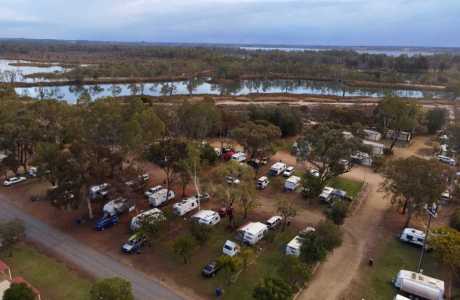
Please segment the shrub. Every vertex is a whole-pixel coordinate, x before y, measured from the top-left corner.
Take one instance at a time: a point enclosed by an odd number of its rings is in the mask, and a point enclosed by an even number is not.
[[[450,226],[455,229],[459,231],[460,231],[460,209],[456,209],[456,210],[452,216],[451,217],[450,222]]]
[[[343,234],[343,233],[340,228],[340,227],[330,221],[323,221],[319,223],[317,228],[315,232],[320,236],[322,241],[323,241],[323,244],[328,251],[332,251],[334,249],[338,247],[342,244]]]
[[[296,291],[302,287],[305,283],[311,276],[311,267],[305,263],[302,262],[298,257],[292,256],[284,256],[278,269],[278,275],[289,283],[292,289]]]
[[[190,228],[192,236],[193,236],[200,245],[204,245],[209,239],[210,235],[212,231],[212,227],[197,223],[198,222],[193,222],[191,228]]]
[[[341,225],[343,224],[348,212],[349,207],[349,203],[345,201],[337,201],[333,206],[333,207],[328,210],[327,215],[328,218],[337,225]]]
[[[207,161],[210,165],[214,165],[216,163],[219,158],[213,147],[212,147],[208,144],[206,144],[202,146],[200,157],[202,160]]]
[[[317,262],[322,261],[327,257],[328,251],[321,237],[315,232],[310,232],[304,236],[304,240],[301,248],[300,259],[304,262],[309,264],[313,264]]]
[[[257,300],[287,300],[292,298],[293,291],[289,284],[283,280],[278,278],[267,277],[258,285],[255,288],[253,292],[253,298]]]
[[[192,237],[188,236],[183,236],[178,238],[177,238],[173,245],[173,250],[175,254],[181,257],[182,257],[184,264],[186,264],[190,261],[190,257],[195,247],[195,242]]]
[[[124,279],[117,277],[113,277],[115,278],[110,278],[99,280],[92,286],[90,293],[90,300],[134,300],[134,295],[133,297],[131,283]]]
[[[36,297],[34,293],[31,288],[24,283],[13,283],[5,292],[3,296],[3,300],[34,300]]]

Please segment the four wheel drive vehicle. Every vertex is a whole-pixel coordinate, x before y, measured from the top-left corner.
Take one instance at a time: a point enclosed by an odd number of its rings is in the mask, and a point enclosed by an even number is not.
[[[103,208],[103,212],[106,214],[111,216],[115,215],[119,215],[123,213],[129,209],[129,203],[128,199],[122,197],[118,197],[106,203]]]
[[[174,204],[173,207],[173,211],[175,215],[179,216],[183,216],[189,212],[198,208],[199,206],[199,199],[193,196],[182,200],[183,201]]]
[[[96,222],[95,229],[98,231],[102,231],[113,226],[113,225],[117,224],[119,220],[117,215],[112,215],[114,216],[105,215],[107,216],[104,216]]]
[[[292,166],[288,166],[290,167],[287,167],[285,171],[283,172],[283,176],[286,177],[290,177],[294,174],[295,170],[296,169]]]
[[[216,212],[211,210],[201,210],[195,214],[191,217],[191,219],[199,224],[207,225],[209,226],[213,226],[219,223],[221,219],[219,213]]]
[[[223,250],[223,254],[227,255],[232,257],[238,255],[240,252],[240,246],[236,243],[232,241],[228,240],[224,243]]]
[[[163,189],[150,196],[148,200],[151,206],[154,207],[158,207],[171,200],[175,198],[175,194],[174,191],[165,189]]]
[[[212,261],[206,265],[202,270],[201,274],[205,277],[214,277],[221,268],[218,263],[217,261]]]
[[[270,180],[269,182],[268,177],[264,176],[262,177],[261,177],[257,180],[256,184],[256,188],[261,190],[266,188],[269,184]]]
[[[352,166],[349,160],[344,159],[340,159],[338,163],[343,167],[344,172],[349,172],[351,170]]]
[[[240,182],[241,181],[237,178],[232,176],[227,176],[226,175],[225,180],[228,184],[239,184]]]
[[[334,188],[327,186],[322,190],[322,191],[319,197],[321,201],[323,201],[329,203],[331,199],[333,196]]]
[[[269,174],[271,176],[277,176],[283,174],[284,171],[286,170],[287,166],[285,163],[281,162],[278,162],[271,166]]]
[[[275,229],[280,226],[283,219],[281,216],[273,216],[264,223],[268,226],[268,228],[271,230]]]
[[[138,253],[141,248],[146,244],[147,240],[142,234],[136,233],[130,237],[126,243],[122,245],[121,250],[123,252],[127,254]]]
[[[440,162],[447,164],[451,166],[455,166],[456,164],[456,160],[452,158],[446,156],[440,155],[438,155],[437,158]]]
[[[247,158],[245,153],[241,152],[236,152],[238,153],[233,154],[231,158],[231,160],[239,162],[242,162],[246,160]]]
[[[163,189],[164,188],[160,185],[157,185],[157,186],[149,188],[144,194],[144,195],[148,198],[157,192]]]
[[[135,231],[141,228],[142,224],[145,222],[161,222],[165,220],[167,220],[166,219],[162,211],[156,208],[154,208],[147,211],[143,212],[132,218],[130,225],[130,227],[131,231]]]
[[[448,190],[446,191],[445,192],[441,194],[440,201],[441,204],[445,204],[449,203],[449,202],[452,198],[452,197],[449,191]]]
[[[20,176],[22,177],[13,177],[6,179],[3,183],[3,185],[7,187],[12,186],[19,183],[28,180],[26,179],[28,178]]]
[[[402,232],[399,238],[400,238],[401,241],[423,247],[423,246],[425,239],[425,234],[423,231],[412,228],[405,228]]]
[[[150,179],[150,175],[146,173],[146,174],[139,175],[139,180],[144,182],[148,182]]]

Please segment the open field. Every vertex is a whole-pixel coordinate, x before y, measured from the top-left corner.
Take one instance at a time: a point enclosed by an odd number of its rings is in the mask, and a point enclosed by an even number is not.
[[[41,292],[42,299],[57,300],[67,299],[78,300],[88,300],[91,286],[91,280],[83,276],[74,270],[70,269],[68,266],[45,254],[30,244],[23,243],[14,247],[12,257],[4,253],[0,253],[0,258],[6,262],[11,268],[14,276],[22,276]]]

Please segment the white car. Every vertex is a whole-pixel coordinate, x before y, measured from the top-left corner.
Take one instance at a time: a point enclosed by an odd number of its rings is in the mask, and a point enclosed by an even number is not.
[[[456,160],[452,158],[442,155],[438,155],[437,158],[440,162],[447,164],[451,166],[455,166],[456,164]]]
[[[315,169],[312,169],[309,171],[311,175],[318,178],[321,175],[319,171]]]
[[[17,184],[26,180],[28,178],[24,177],[12,177],[7,179],[3,182],[4,187],[5,186],[11,186]]]
[[[319,197],[322,201],[329,203],[333,195],[334,189],[334,188],[327,186],[326,185],[322,191]]]
[[[285,171],[283,172],[283,176],[286,177],[290,177],[294,174],[295,170],[296,169],[292,166],[288,166],[290,167],[287,167]]]
[[[223,248],[223,254],[227,255],[232,257],[238,255],[240,252],[240,246],[236,243],[232,241],[228,240],[227,240],[224,245]]]
[[[268,177],[264,176],[260,178],[257,181],[256,185],[257,189],[261,189],[261,190],[266,188],[269,184],[270,180],[269,182]]]

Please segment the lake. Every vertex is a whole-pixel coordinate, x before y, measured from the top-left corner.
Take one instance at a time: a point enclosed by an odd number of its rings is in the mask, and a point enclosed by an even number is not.
[[[24,76],[38,73],[62,73],[68,70],[56,63],[48,63],[43,66],[15,66],[11,64],[18,63],[31,63],[30,61],[18,60],[0,59],[0,82],[11,82],[11,76],[14,76],[14,82],[24,82],[31,83],[48,81],[43,78],[27,78]]]
[[[94,85],[72,86],[38,87],[16,88],[16,92],[20,95],[43,99],[48,99],[53,98],[67,101],[74,104],[80,96],[85,95],[93,100],[105,97],[112,96],[146,95],[151,96],[182,95],[196,95],[200,94],[219,95],[231,95],[236,96],[257,93],[265,94],[274,93],[306,94],[313,95],[340,96],[383,97],[390,90],[385,89],[346,87],[339,83],[321,81],[301,80],[246,80],[229,84],[215,84],[202,80],[196,79],[191,82],[187,81],[166,82],[162,83],[128,84],[104,84]],[[453,96],[445,92],[439,92],[416,90],[395,89],[390,91],[397,96],[418,99],[449,98]]]

